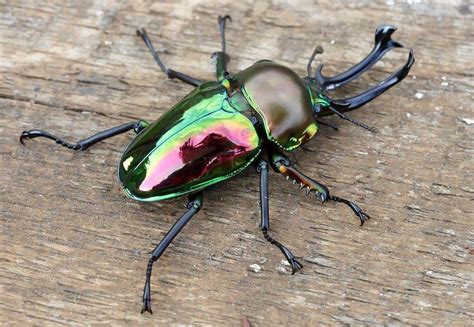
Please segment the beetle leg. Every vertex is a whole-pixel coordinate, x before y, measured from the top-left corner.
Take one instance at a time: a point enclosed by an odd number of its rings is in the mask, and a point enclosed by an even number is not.
[[[260,227],[266,240],[280,249],[291,266],[292,268],[292,275],[297,271],[303,267],[301,263],[297,261],[293,254],[284,246],[280,243],[271,237],[268,233],[270,223],[269,220],[269,203],[268,180],[268,163],[261,158],[257,164],[257,171],[260,175],[260,194],[261,216],[261,225]]]
[[[221,51],[216,52],[210,57],[216,60],[216,76],[219,81],[221,81],[228,77],[229,74],[227,70],[227,65],[230,60],[229,56],[226,52],[225,29],[226,24],[226,20],[232,21],[231,17],[228,15],[224,16],[219,16],[218,21],[221,39]]]
[[[168,75],[169,78],[175,78],[193,86],[197,86],[203,83],[203,81],[194,78],[188,75],[176,71],[168,68],[165,65],[161,60],[157,52],[154,48],[144,28],[140,29],[142,30],[137,30],[137,35],[141,37],[152,54],[155,61],[163,72]]]
[[[151,303],[151,275],[154,262],[158,260],[173,240],[194,215],[201,209],[203,201],[203,197],[201,192],[189,196],[189,201],[187,205],[188,210],[182,215],[152,252],[147,266],[146,275],[146,280],[143,293],[143,304],[141,313],[148,312],[152,314]]]
[[[377,28],[375,34],[375,43],[371,52],[360,62],[348,70],[333,77],[326,77],[322,75],[322,70],[323,66],[322,64],[317,67],[315,75],[316,82],[319,84],[320,90],[332,90],[350,82],[360,76],[361,74],[369,69],[378,61],[383,57],[385,53],[394,48],[404,47],[400,43],[391,39],[392,33],[396,31],[396,27],[388,25],[382,25]]]
[[[45,131],[37,129],[33,129],[28,131],[23,131],[20,137],[20,142],[24,145],[24,140],[39,137],[45,137],[53,140],[57,143],[63,146],[73,150],[81,151],[86,149],[92,145],[98,142],[103,140],[126,132],[133,129],[137,134],[150,124],[146,122],[139,119],[139,121],[125,124],[118,126],[96,134],[85,139],[79,141],[75,143],[68,142],[63,139],[53,135]]]
[[[330,195],[328,188],[324,185],[307,176],[298,170],[289,158],[280,153],[273,152],[271,155],[272,168],[276,171],[290,178],[297,183],[300,184],[300,188],[305,188],[307,194],[314,192],[320,199],[323,203],[329,201],[329,200],[343,203],[350,207],[351,209],[359,219],[361,223],[361,226],[371,217],[363,211],[354,203],[345,199]]]

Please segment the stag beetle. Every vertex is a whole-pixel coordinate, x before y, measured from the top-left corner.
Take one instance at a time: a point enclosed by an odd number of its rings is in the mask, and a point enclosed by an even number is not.
[[[377,27],[375,34],[375,44],[371,52],[360,62],[348,70],[333,77],[327,77],[322,74],[321,64],[312,75],[312,63],[316,55],[323,52],[321,47],[315,47],[307,65],[307,76],[301,78],[291,69],[269,60],[262,60],[235,74],[228,73],[227,66],[230,58],[226,52],[225,25],[230,16],[218,17],[221,40],[221,50],[213,54],[216,64],[216,81],[203,81],[166,67],[155,50],[144,28],[136,32],[142,38],[162,71],[170,78],[175,78],[196,88],[160,118],[151,124],[142,120],[121,125],[99,133],[75,143],[68,142],[45,131],[36,129],[22,132],[19,141],[37,137],[46,137],[72,150],[81,151],[100,141],[133,129],[137,134],[124,152],[118,166],[118,178],[127,196],[138,201],[158,201],[188,194],[189,198],[187,209],[152,252],[147,266],[142,311],[152,313],[151,302],[150,280],[153,265],[190,219],[201,209],[203,202],[202,191],[208,187],[237,175],[250,165],[254,165],[260,177],[261,229],[266,240],[280,249],[292,268],[293,274],[302,267],[290,250],[269,235],[268,171],[269,167],[318,196],[322,202],[333,201],[347,204],[363,224],[370,217],[351,201],[330,194],[327,187],[299,171],[285,153],[296,149],[314,137],[318,131],[320,124],[326,124],[320,118],[332,114],[372,131],[368,126],[358,122],[344,113],[359,108],[402,80],[408,73],[415,61],[413,51],[409,51],[407,62],[384,81],[358,95],[342,99],[331,99],[325,92],[340,87],[357,78],[375,64],[389,50],[404,46],[390,38],[396,28],[388,25]],[[264,159],[264,152],[268,157],[268,161]]]

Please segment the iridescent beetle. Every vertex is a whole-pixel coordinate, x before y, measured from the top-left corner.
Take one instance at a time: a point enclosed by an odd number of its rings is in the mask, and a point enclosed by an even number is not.
[[[151,124],[141,120],[122,125],[99,133],[76,143],[70,143],[45,131],[35,129],[21,133],[20,141],[37,137],[46,137],[70,149],[81,151],[100,141],[133,129],[138,134],[125,150],[118,166],[118,177],[128,197],[140,201],[158,201],[188,194],[189,198],[186,211],[152,252],[147,267],[142,312],[151,312],[150,280],[153,263],[158,259],[185,225],[201,209],[203,201],[202,190],[234,176],[253,164],[260,176],[261,229],[266,240],[280,249],[292,268],[292,274],[303,267],[288,249],[269,235],[268,176],[269,165],[276,171],[297,183],[308,192],[314,192],[323,202],[330,201],[341,202],[349,206],[363,224],[370,217],[355,204],[345,199],[331,195],[326,187],[299,171],[285,153],[294,150],[315,136],[319,128],[319,118],[333,113],[366,129],[371,129],[349,117],[344,113],[360,107],[402,80],[408,73],[414,62],[412,49],[405,65],[382,82],[363,93],[346,99],[330,99],[324,91],[335,89],[355,79],[371,67],[388,51],[403,45],[390,39],[395,27],[384,25],[376,29],[374,47],[368,56],[349,70],[330,78],[322,75],[320,65],[313,76],[311,66],[315,55],[322,52],[322,47],[317,47],[310,58],[307,67],[308,76],[301,78],[292,70],[269,60],[263,60],[236,74],[230,74],[226,68],[230,58],[226,53],[224,32],[226,22],[230,17],[218,17],[222,50],[213,54],[216,61],[216,81],[205,82],[165,67],[144,29],[137,31],[163,72],[196,88],[164,115]],[[268,156],[269,163],[263,157],[265,151]]]

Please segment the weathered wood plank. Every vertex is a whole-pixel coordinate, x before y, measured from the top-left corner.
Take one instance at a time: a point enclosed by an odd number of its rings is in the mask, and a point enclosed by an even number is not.
[[[149,324],[180,323],[214,325],[240,325],[240,316],[247,316],[253,325],[380,324],[405,324],[469,325],[473,318],[474,185],[473,160],[474,124],[468,125],[464,119],[474,119],[472,107],[474,82],[473,6],[467,1],[435,1],[428,3],[388,1],[332,1],[280,3],[271,1],[156,3],[145,1],[70,2],[52,1],[9,1],[0,3],[0,75],[1,209],[0,322],[19,324]],[[306,62],[314,46],[321,43],[326,52],[319,58],[327,75],[342,71],[364,57],[372,46],[374,27],[383,22],[400,27],[394,38],[415,48],[417,61],[409,78],[352,116],[379,128],[379,134],[371,134],[351,124],[331,118],[341,126],[338,133],[323,128],[320,136],[295,155],[301,169],[328,185],[334,194],[354,199],[374,217],[362,228],[344,205],[322,204],[301,194],[282,177],[270,176],[272,234],[302,258],[303,272],[290,277],[277,249],[266,243],[259,231],[258,180],[252,169],[205,194],[205,206],[160,260],[153,277],[154,316],[139,315],[147,255],[183,210],[183,198],[147,205],[125,199],[115,178],[116,162],[132,135],[123,135],[106,141],[82,153],[72,153],[44,140],[32,140],[23,148],[17,140],[21,130],[37,127],[52,131],[74,141],[110,127],[136,119],[155,120],[189,91],[191,87],[167,79],[156,67],[134,29],[145,26],[170,67],[207,80],[214,77],[209,55],[219,48],[216,16],[229,13],[233,17],[227,33],[232,72],[265,58],[280,61],[304,75]],[[356,92],[382,79],[405,60],[406,51],[390,55],[344,93]],[[257,274],[249,266],[255,264],[263,268]]]

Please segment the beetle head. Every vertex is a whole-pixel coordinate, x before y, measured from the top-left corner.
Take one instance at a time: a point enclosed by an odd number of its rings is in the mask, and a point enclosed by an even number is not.
[[[314,78],[307,76],[302,79],[309,93],[311,100],[313,113],[315,118],[317,119],[323,108],[329,107],[332,101],[322,93],[320,89],[318,84]]]

